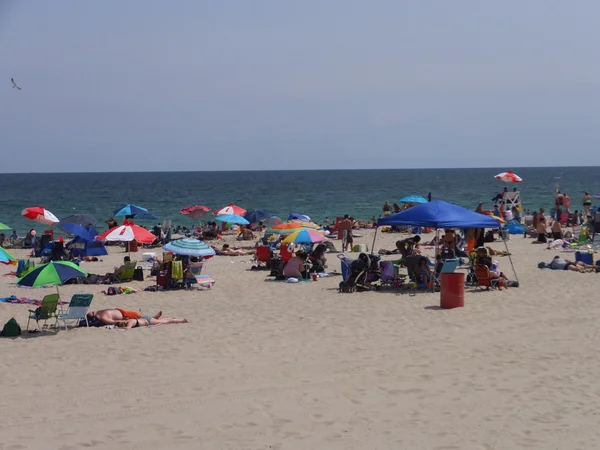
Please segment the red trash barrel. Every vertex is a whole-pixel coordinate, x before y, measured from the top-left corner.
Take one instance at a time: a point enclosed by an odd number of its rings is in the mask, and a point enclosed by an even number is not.
[[[465,274],[461,272],[457,272],[453,273],[442,273],[441,276],[440,299],[440,307],[444,309],[450,309],[458,307],[464,307],[464,296]]]

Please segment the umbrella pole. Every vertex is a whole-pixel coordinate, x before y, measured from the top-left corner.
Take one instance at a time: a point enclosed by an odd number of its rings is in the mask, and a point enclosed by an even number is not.
[[[509,259],[513,272],[515,276],[516,281],[519,282],[517,273],[516,272],[509,249],[507,244],[507,240],[504,240],[505,246],[507,253],[507,257],[508,255]]]
[[[378,228],[377,226],[376,226],[374,235],[372,244],[371,253],[373,256],[374,252],[374,248],[377,234]]]

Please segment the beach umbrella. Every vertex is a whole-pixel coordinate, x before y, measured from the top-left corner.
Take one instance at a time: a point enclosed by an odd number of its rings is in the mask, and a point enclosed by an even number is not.
[[[53,225],[59,222],[59,219],[53,214],[49,211],[42,207],[29,207],[22,210],[21,215],[31,220],[44,224],[49,225]]]
[[[88,214],[74,214],[61,219],[59,223],[59,227],[63,229],[63,224],[72,223],[79,225],[83,227],[91,226],[95,226],[98,222],[96,218]]]
[[[271,227],[283,223],[282,219],[276,216],[272,216],[264,220],[265,224],[269,227]]]
[[[428,203],[428,200],[423,197],[415,195],[409,195],[399,200],[400,203],[405,203],[410,204],[408,203],[423,204]]]
[[[5,224],[0,222],[0,231],[12,230],[12,228]]]
[[[148,213],[147,209],[137,205],[132,204],[128,204],[119,208],[114,211],[114,216],[134,216],[137,214],[141,214]]]
[[[209,245],[204,242],[197,239],[184,238],[172,241],[163,246],[163,250],[169,252],[180,255],[203,257],[214,256],[216,253]]]
[[[306,229],[311,230],[323,235],[325,234],[325,231],[316,224],[311,222],[295,221],[291,221],[272,226],[272,227],[267,230],[267,233],[272,234],[282,234],[280,235],[290,234],[296,231]]]
[[[273,214],[266,210],[253,210],[245,215],[244,218],[250,223],[257,223],[266,219],[270,218]]]
[[[12,264],[16,263],[17,259],[5,250],[4,248],[0,247],[0,263],[7,264]]]
[[[156,236],[146,229],[130,222],[125,222],[124,224],[110,229],[96,237],[96,239],[101,240],[123,242],[127,242],[136,241],[142,243],[150,244],[156,240]]]
[[[203,205],[196,205],[181,209],[181,213],[195,220],[202,220],[211,210],[207,207]]]
[[[294,220],[298,220],[307,222],[311,222],[312,221],[310,217],[309,216],[298,213],[296,213],[292,212],[288,217],[287,221]]]
[[[153,214],[149,213],[142,213],[136,216],[136,220],[147,221],[155,221],[160,219],[159,217]]]
[[[61,223],[60,227],[65,231],[70,234],[78,237],[84,240],[89,242],[94,241],[96,234],[91,232],[85,227],[75,223]]]
[[[248,225],[250,222],[243,217],[239,215],[233,214],[226,214],[222,215],[215,216],[215,220],[227,223],[230,223],[244,225]]]
[[[282,242],[288,244],[294,243],[298,244],[321,242],[328,240],[316,231],[308,229],[303,229],[294,232],[285,238]]]
[[[235,205],[232,203],[229,204],[213,212],[213,215],[217,216],[220,215],[233,215],[244,216],[247,212],[246,210],[240,207]]]
[[[17,285],[21,286],[36,287],[47,285],[60,285],[73,278],[84,276],[88,274],[75,264],[67,261],[51,261],[51,262],[35,267],[24,276],[17,281]]]
[[[496,174],[495,178],[501,181],[508,183],[512,183],[521,182],[522,178],[515,174],[509,171]]]

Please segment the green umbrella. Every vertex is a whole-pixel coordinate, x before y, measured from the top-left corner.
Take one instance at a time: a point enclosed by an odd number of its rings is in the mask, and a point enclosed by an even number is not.
[[[17,281],[18,285],[22,286],[37,287],[47,285],[60,285],[69,280],[81,276],[87,276],[87,273],[74,263],[63,261],[51,261],[51,262],[41,265],[28,272],[28,273]]]
[[[5,224],[1,222],[0,223],[0,231],[11,230],[12,230],[12,228]]]

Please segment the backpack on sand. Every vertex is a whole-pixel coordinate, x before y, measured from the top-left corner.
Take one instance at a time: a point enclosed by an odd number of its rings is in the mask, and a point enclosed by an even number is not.
[[[7,321],[2,330],[0,333],[0,336],[7,337],[16,337],[21,335],[22,331],[20,326],[17,321],[13,318],[12,318]]]

